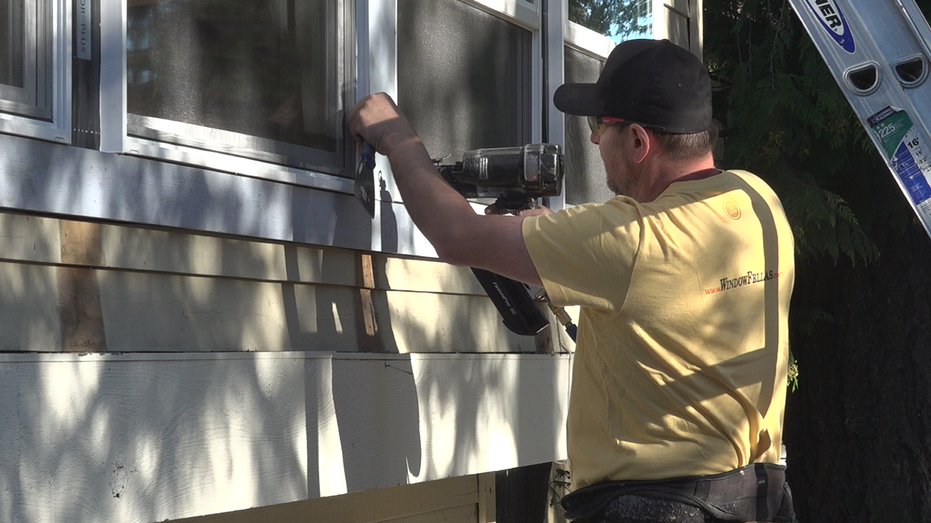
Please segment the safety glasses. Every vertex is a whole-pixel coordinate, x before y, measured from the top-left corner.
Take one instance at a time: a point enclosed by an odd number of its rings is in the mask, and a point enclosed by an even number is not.
[[[602,135],[610,125],[626,122],[624,119],[607,116],[588,116],[587,121],[592,133],[598,136]]]

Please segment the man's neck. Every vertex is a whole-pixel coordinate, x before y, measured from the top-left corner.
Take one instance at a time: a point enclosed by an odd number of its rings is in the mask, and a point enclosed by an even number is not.
[[[678,162],[664,161],[658,158],[644,166],[644,171],[641,177],[642,184],[630,196],[639,202],[646,203],[653,201],[668,188],[671,183],[679,181],[699,180],[713,176],[721,172],[714,167],[713,157],[709,156],[690,162]]]

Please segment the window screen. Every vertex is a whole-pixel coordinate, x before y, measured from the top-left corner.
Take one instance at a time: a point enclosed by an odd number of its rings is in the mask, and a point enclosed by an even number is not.
[[[52,32],[48,26],[52,23],[49,2],[44,0],[0,0],[0,111],[42,119],[51,119],[51,61],[52,44],[49,38]]]
[[[532,33],[507,21],[456,0],[405,0],[398,3],[398,104],[423,139],[431,157],[451,156],[450,161],[460,161],[462,152],[478,148],[523,145],[531,138],[530,89]]]
[[[591,134],[585,117],[566,115],[565,143],[565,196],[567,204],[574,205],[592,202],[603,203],[615,195],[607,188],[605,171],[598,147],[590,141]],[[565,75],[567,83],[596,81],[603,65],[602,61],[569,47],[565,47]]]
[[[336,0],[129,0],[127,28],[127,66],[128,132],[132,135],[245,156],[282,164],[333,171],[341,165],[340,155],[343,130],[340,95],[342,82],[339,47],[340,7]]]

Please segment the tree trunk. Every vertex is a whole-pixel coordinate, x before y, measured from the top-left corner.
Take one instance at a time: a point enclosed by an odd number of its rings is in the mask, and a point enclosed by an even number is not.
[[[829,313],[834,320],[817,322],[810,333],[801,332],[794,317],[791,346],[800,368],[799,388],[789,394],[785,436],[788,453],[788,474],[800,523],[931,521],[931,306],[931,240],[915,218],[904,232],[900,226],[884,224],[874,237],[882,256],[867,267],[843,261],[800,261],[792,314],[802,316],[806,308],[814,308]]]

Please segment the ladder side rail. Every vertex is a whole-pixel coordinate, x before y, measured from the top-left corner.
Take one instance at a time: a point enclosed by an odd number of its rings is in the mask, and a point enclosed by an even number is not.
[[[881,83],[873,93],[863,94],[850,89],[850,85],[841,84],[841,87],[873,144],[884,159],[891,175],[927,232],[931,237],[931,197],[917,202],[901,171],[910,171],[901,165],[898,150],[890,151],[883,139],[870,123],[870,118],[889,107],[904,111],[909,116],[913,130],[908,141],[919,141],[912,154],[906,154],[906,162],[916,161],[924,180],[931,172],[931,132],[928,127],[931,121],[931,84],[928,80],[928,45],[925,37],[931,37],[931,29],[913,0],[836,0],[841,8],[846,10],[858,42],[873,62],[879,64]],[[902,59],[919,56],[924,70],[922,81],[908,86],[901,79],[895,67]],[[915,184],[912,176],[910,183]]]
[[[928,127],[931,122],[931,84],[928,80],[928,44],[931,40],[931,29],[912,0],[789,0],[793,8],[873,143],[884,159],[899,188],[931,237],[931,198],[916,202],[902,177],[908,171],[899,160],[914,161],[920,164],[923,184],[931,173],[931,134]],[[893,107],[911,118],[909,141],[920,145],[913,157],[910,153],[904,155],[884,141],[870,122],[871,117],[888,107]],[[907,87],[900,80],[894,66],[903,59],[917,56],[922,60],[923,79]],[[868,71],[875,70],[875,81],[865,90],[851,80],[855,71]],[[874,35],[894,35],[893,38],[875,38]]]
[[[860,42],[868,41],[869,54],[876,63],[880,64],[882,83],[875,92],[864,94],[850,90],[848,85],[840,85],[873,143],[884,159],[893,178],[927,232],[931,236],[931,151],[931,84],[928,80],[929,53],[928,44],[931,40],[931,28],[913,0],[834,0],[854,18],[853,31]],[[888,107],[903,110],[913,128],[893,150],[871,123],[870,119]],[[904,60],[916,57],[921,60],[923,72],[920,81],[908,84],[898,73],[896,66]],[[904,155],[900,147],[905,147],[906,139],[910,149]]]

